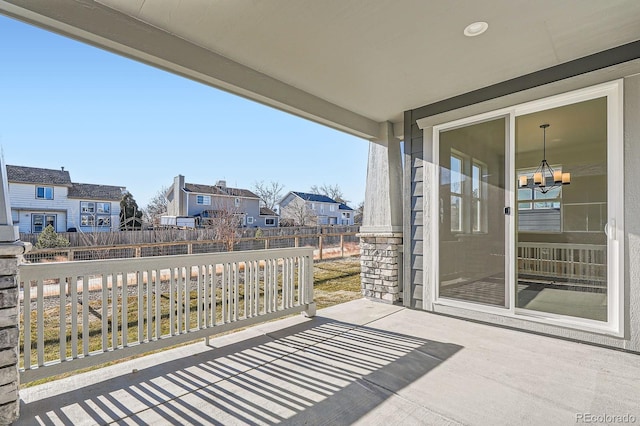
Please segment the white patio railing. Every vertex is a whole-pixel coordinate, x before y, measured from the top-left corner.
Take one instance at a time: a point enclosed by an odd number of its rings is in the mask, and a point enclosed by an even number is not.
[[[607,274],[607,245],[552,243],[531,243],[527,242],[517,244],[518,268],[518,273],[553,281],[569,281],[598,286],[606,286]]]
[[[202,338],[208,339],[211,335],[303,311],[309,316],[316,314],[313,299],[313,249],[309,248],[282,249],[111,260],[83,261],[19,265],[19,277],[22,301],[21,310],[22,366],[20,379],[23,383]]]

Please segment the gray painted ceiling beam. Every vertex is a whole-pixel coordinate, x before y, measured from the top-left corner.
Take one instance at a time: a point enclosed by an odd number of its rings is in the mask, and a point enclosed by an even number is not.
[[[0,0],[0,13],[34,25],[197,81],[296,115],[356,136],[371,140],[385,139],[380,133],[380,123],[358,114],[203,48],[150,25],[146,24],[91,0],[59,0],[53,1],[31,0]]]

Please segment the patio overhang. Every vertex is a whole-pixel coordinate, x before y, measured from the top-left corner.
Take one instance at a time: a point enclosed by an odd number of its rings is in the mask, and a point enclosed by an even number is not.
[[[0,0],[1,13],[46,29],[317,122],[362,138],[386,143],[388,122],[393,124],[395,138],[403,138],[403,112],[639,40],[640,4],[632,0],[612,2],[586,1],[570,5],[552,0],[516,5],[510,1],[468,2],[454,13],[449,4],[410,0],[372,3],[364,0],[328,3],[309,0],[290,2],[183,2],[176,0],[153,2],[122,0],[58,0],[52,3],[33,0]],[[490,26],[486,33],[477,37],[464,37],[463,28],[474,21],[488,21]]]

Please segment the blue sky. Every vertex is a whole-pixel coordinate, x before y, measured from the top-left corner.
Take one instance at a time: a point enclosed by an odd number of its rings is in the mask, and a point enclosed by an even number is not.
[[[285,190],[308,191],[312,185],[338,184],[353,207],[364,199],[368,142],[291,115],[40,29],[0,15],[0,139],[6,164],[56,169],[64,165],[74,182],[126,186],[142,208],[163,187],[171,184],[175,175],[184,174],[187,182],[209,184],[225,178],[228,185],[251,189],[256,181],[277,181],[285,186]]]

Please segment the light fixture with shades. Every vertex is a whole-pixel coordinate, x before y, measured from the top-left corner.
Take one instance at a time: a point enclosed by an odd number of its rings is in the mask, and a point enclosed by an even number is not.
[[[546,129],[551,126],[548,124],[543,124],[539,126],[543,129],[543,158],[540,164],[531,177],[523,176],[519,176],[519,188],[532,188],[538,190],[544,194],[553,189],[570,183],[571,179],[570,173],[564,173],[560,170],[554,170],[548,163],[546,159]]]

